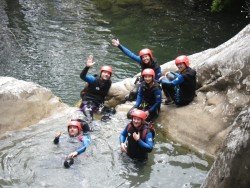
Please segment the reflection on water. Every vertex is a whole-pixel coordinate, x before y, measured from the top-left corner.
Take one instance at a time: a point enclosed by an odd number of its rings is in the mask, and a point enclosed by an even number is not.
[[[117,113],[108,124],[98,121],[94,121],[95,131],[91,133],[92,142],[85,152],[76,158],[74,163],[68,170],[62,166],[66,156],[76,148],[70,143],[62,143],[58,145],[53,144],[54,137],[57,132],[66,130],[67,115],[52,118],[18,132],[11,132],[6,134],[0,141],[0,162],[1,166],[0,175],[0,186],[30,187],[74,187],[79,185],[82,187],[167,187],[195,187],[199,187],[211,165],[206,158],[193,153],[179,145],[167,140],[163,140],[158,134],[155,144],[155,148],[149,156],[149,160],[145,163],[134,162],[125,155],[120,153],[119,140],[118,138],[121,131],[128,122],[123,113]]]
[[[15,1],[17,0],[0,0],[0,17],[2,18],[1,35],[2,42],[0,46],[1,50],[0,67],[0,76],[11,76],[16,78],[35,82],[50,89],[65,102],[72,105],[79,99],[79,93],[85,84],[80,80],[79,75],[85,64],[85,59],[89,54],[93,54],[97,64],[89,71],[92,73],[97,73],[103,64],[111,64],[114,68],[113,81],[118,81],[128,77],[132,77],[135,73],[139,72],[139,67],[116,48],[111,45],[111,39],[115,38],[119,38],[122,44],[127,46],[136,53],[142,48],[148,47],[152,49],[160,65],[175,58],[178,54],[190,54],[204,50],[208,48],[215,47],[227,40],[234,35],[248,23],[236,16],[224,15],[219,15],[218,19],[216,15],[212,15],[206,10],[193,10],[186,7],[182,0],[174,1],[168,0],[160,3],[159,9],[146,9],[139,6],[135,6],[108,10],[101,12],[92,1],[88,0],[75,1],[27,0]]]

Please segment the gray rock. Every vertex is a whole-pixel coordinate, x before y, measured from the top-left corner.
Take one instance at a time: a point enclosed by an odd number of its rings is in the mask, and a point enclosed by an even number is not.
[[[67,105],[61,102],[59,98],[53,95],[53,94],[50,90],[33,83],[19,80],[9,77],[0,77],[0,119],[1,117],[0,126],[0,130],[1,134],[9,130],[16,130],[37,123],[41,120],[48,117],[54,113],[58,113],[63,110],[66,109]]]
[[[191,67],[197,70],[197,77],[198,85],[197,96],[193,103],[187,106],[178,108],[175,105],[169,106],[162,105],[160,116],[157,122],[164,126],[163,131],[175,140],[184,144],[202,153],[212,156],[216,155],[227,135],[231,129],[231,125],[235,119],[245,106],[249,106],[250,100],[249,95],[250,89],[250,24],[234,37],[218,47],[194,54],[189,56],[191,63]],[[133,87],[133,79],[128,79],[113,85],[109,94],[110,99],[107,104],[116,105],[120,103]],[[164,72],[177,70],[173,60],[161,66]],[[122,104],[117,109],[128,109],[133,104]]]
[[[219,153],[212,167],[209,172],[205,181],[201,187],[206,188],[214,187],[219,188],[223,188],[227,187],[228,188],[233,187],[246,188],[250,186],[250,138],[250,107],[246,107],[238,116],[233,123],[231,132],[230,132],[225,141],[222,148]]]

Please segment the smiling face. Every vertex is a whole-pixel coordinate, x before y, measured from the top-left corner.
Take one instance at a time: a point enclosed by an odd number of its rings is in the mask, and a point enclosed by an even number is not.
[[[101,79],[105,80],[109,80],[111,76],[111,73],[107,71],[102,71],[101,74]]]
[[[141,58],[143,63],[145,64],[149,64],[151,61],[150,55],[146,54],[144,55],[142,55]]]
[[[148,84],[152,83],[153,81],[153,76],[151,75],[144,75],[144,77],[143,77],[145,82]]]
[[[176,65],[179,71],[181,72],[185,70],[186,69],[186,65],[184,63],[180,63]]]
[[[133,125],[137,128],[141,126],[142,124],[142,119],[137,117],[133,117],[132,119],[133,123]]]
[[[78,127],[73,125],[70,125],[68,128],[68,132],[70,137],[73,137],[78,135],[79,133]]]

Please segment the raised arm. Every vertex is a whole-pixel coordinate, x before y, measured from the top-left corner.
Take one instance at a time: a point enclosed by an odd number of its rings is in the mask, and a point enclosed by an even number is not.
[[[118,39],[113,39],[112,42],[113,45],[117,47],[126,55],[135,61],[139,64],[141,64],[142,60],[141,60],[140,56],[137,55],[124,46],[120,44],[120,43]]]
[[[82,71],[80,75],[80,78],[86,82],[91,83],[93,83],[94,82],[96,78],[95,77],[91,75],[87,75],[87,73],[90,67],[94,65],[96,63],[93,61],[93,57],[91,54],[87,59],[86,65],[84,69]]]

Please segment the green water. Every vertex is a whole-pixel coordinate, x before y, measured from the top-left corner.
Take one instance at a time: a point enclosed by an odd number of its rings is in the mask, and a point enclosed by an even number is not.
[[[160,64],[170,61],[180,54],[192,54],[209,48],[213,48],[231,38],[246,25],[247,21],[238,16],[224,15],[212,15],[205,9],[194,10],[189,8],[181,1],[166,0],[155,10],[139,6],[128,6],[103,10],[99,9],[93,1],[87,0],[19,0],[0,0],[0,16],[1,20],[0,33],[0,76],[10,76],[20,79],[37,83],[50,89],[66,103],[72,105],[80,99],[79,94],[84,84],[79,77],[87,56],[93,54],[97,65],[91,69],[89,73],[98,73],[101,65],[110,64],[114,67],[113,82],[119,81],[127,77],[131,77],[139,71],[139,67],[116,48],[111,45],[111,39],[119,38],[122,43],[136,53],[142,48],[148,47],[152,49]],[[124,115],[113,120],[109,125],[97,122],[99,129],[93,133],[94,139],[93,143],[86,153],[77,159],[75,167],[67,171],[61,167],[66,151],[62,147],[57,148],[48,140],[52,140],[55,132],[61,130],[68,120],[65,116],[48,123],[42,123],[21,131],[10,133],[5,137],[1,139],[0,155],[1,159],[0,187],[72,187],[76,186],[91,187],[199,187],[205,178],[207,172],[211,166],[211,161],[202,155],[193,152],[170,140],[164,138],[158,133],[154,150],[150,155],[148,163],[144,165],[133,163],[119,152],[118,135],[127,122]]]
[[[141,49],[147,47],[153,50],[155,56],[158,60],[159,64],[162,64],[173,59],[180,54],[191,54],[215,47],[219,45],[232,37],[246,25],[247,21],[243,17],[227,15],[211,15],[209,11],[205,9],[194,10],[186,6],[181,0],[175,1],[164,1],[160,4],[156,4],[157,10],[138,6],[131,6],[117,9],[114,8],[102,11],[92,1],[86,0],[63,1],[33,0],[25,0],[20,1],[12,0],[5,1],[1,0],[1,41],[0,76],[11,76],[20,79],[35,82],[50,89],[66,103],[73,105],[79,98],[79,93],[83,86],[83,82],[79,79],[79,74],[84,66],[86,58],[89,54],[93,54],[97,63],[90,73],[98,73],[101,65],[106,64],[111,64],[114,68],[113,82],[132,76],[139,71],[139,67],[135,63],[125,56],[116,48],[111,45],[111,39],[115,38],[119,38],[121,43],[128,47],[136,53]],[[162,1],[152,1],[157,3]]]

